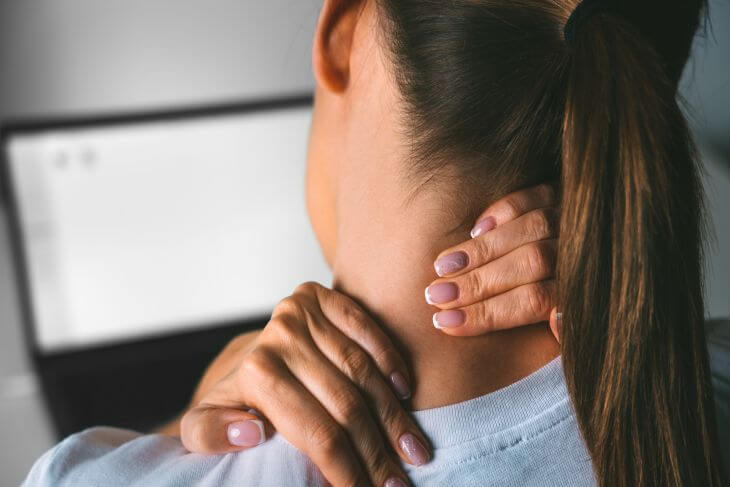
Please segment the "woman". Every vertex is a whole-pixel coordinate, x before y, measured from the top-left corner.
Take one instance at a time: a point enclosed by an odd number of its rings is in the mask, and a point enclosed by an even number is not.
[[[436,451],[430,465],[408,471],[413,483],[489,484],[720,485],[720,477],[709,374],[702,326],[700,189],[689,136],[675,100],[676,85],[698,23],[702,2],[586,2],[576,10],[575,0],[456,0],[449,2],[417,0],[325,0],[316,35],[314,57],[317,90],[309,157],[309,203],[313,224],[336,277],[335,286],[367,308],[404,352],[417,380],[412,399],[418,421]],[[332,322],[346,328],[366,320],[340,295],[309,284],[278,306],[270,325],[242,349],[241,367],[208,390],[181,424],[186,445],[196,449],[200,431],[218,431],[221,439],[212,451],[226,444],[223,425],[256,418],[237,411],[244,403],[262,410],[286,438],[296,438],[299,429],[321,447],[306,451],[334,484],[357,483],[357,458],[337,457],[346,427],[371,421],[350,382],[319,363],[338,363],[368,398],[392,405],[382,382],[357,380],[371,362]],[[486,335],[475,318],[480,303],[469,305],[462,293],[474,262],[449,253],[439,269],[454,272],[432,284],[426,265],[440,250],[462,240],[477,209],[514,189],[559,179],[562,205],[556,279],[520,306],[546,312],[553,286],[563,315],[560,349],[542,324]],[[325,481],[307,458],[279,439],[233,456],[185,456],[176,440],[106,429],[75,436],[39,460],[28,481],[185,482],[262,482],[271,485],[319,484]],[[396,486],[406,482],[391,460],[380,454],[379,437],[354,442],[375,483]],[[381,420],[394,448],[417,464],[426,462],[426,438],[416,431],[391,432],[398,411],[393,405]],[[545,270],[550,240],[525,247],[529,257],[502,271],[526,280],[522,292],[533,290],[534,269]],[[363,346],[385,374],[404,370],[383,336]],[[428,285],[428,300],[445,308],[432,318],[436,328],[423,328],[433,313],[417,296]],[[188,430],[206,415],[218,422],[218,427]],[[258,382],[254,396],[239,386]],[[286,409],[293,420],[270,414]],[[406,395],[399,377],[393,383]]]

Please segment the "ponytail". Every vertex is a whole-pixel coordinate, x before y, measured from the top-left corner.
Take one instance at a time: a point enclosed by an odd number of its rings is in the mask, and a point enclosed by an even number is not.
[[[699,170],[690,134],[676,100],[676,85],[667,75],[658,55],[631,25],[612,15],[595,15],[581,31],[569,53],[562,146],[562,208],[557,276],[563,327],[561,341],[566,379],[583,436],[590,451],[600,486],[721,486],[715,419],[704,330],[702,262],[703,204]]]
[[[439,169],[446,164],[462,177],[461,196],[481,207],[487,191],[497,196],[547,180],[561,179],[562,205],[557,269],[558,305],[563,314],[562,353],[567,384],[599,484],[606,487],[677,486],[719,486],[720,478],[716,427],[704,331],[702,262],[704,213],[699,170],[690,134],[676,100],[678,83],[706,0],[469,0],[435,1],[413,0],[378,0],[384,14],[383,33],[392,53],[394,73],[403,97],[417,181],[437,179]]]

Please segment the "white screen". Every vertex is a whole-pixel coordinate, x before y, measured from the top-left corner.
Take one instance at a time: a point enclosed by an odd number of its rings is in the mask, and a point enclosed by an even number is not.
[[[91,128],[59,130],[13,137],[9,142],[8,153],[25,244],[26,259],[38,345],[48,351],[197,328],[233,319],[264,315],[299,283],[309,280],[328,282],[330,277],[306,215],[304,188],[306,147],[311,111],[310,107],[263,112]]]

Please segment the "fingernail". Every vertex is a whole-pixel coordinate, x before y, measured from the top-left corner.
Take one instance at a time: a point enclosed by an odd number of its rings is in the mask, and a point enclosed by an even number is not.
[[[468,255],[464,252],[460,251],[445,256],[437,260],[434,265],[437,274],[442,277],[459,271],[465,268],[468,264]]]
[[[407,381],[402,373],[398,372],[395,372],[390,375],[390,379],[397,394],[400,399],[403,400],[407,399],[411,396],[411,392]]]
[[[438,312],[433,315],[433,324],[437,329],[450,328],[455,328],[464,325],[466,316],[462,310],[446,310]]]
[[[561,312],[557,312],[556,315],[556,320],[558,324],[561,324],[563,317],[563,313]]]
[[[429,461],[429,455],[426,449],[416,437],[416,436],[410,433],[406,433],[400,437],[399,442],[400,446],[412,464],[418,466],[423,465]]]
[[[426,288],[425,293],[426,300],[428,304],[442,304],[451,302],[455,300],[459,297],[459,289],[457,285],[450,282],[440,283],[434,284]]]
[[[470,232],[472,238],[475,238],[492,230],[496,227],[496,222],[495,218],[490,216],[483,219],[478,222]]]
[[[397,477],[391,477],[385,482],[384,487],[407,487],[407,484],[401,479]]]
[[[263,422],[259,420],[246,420],[229,424],[227,430],[228,439],[231,445],[238,446],[251,447],[259,445],[265,441],[265,431]]]

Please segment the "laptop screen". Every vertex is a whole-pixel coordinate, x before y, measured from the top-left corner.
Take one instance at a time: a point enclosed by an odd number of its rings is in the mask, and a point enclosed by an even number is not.
[[[297,284],[312,279],[328,284],[330,276],[310,226],[305,205],[305,161],[311,106],[128,122],[26,130],[6,136],[4,146],[21,238],[34,338],[40,351],[50,352],[191,330],[233,320],[257,318],[268,313],[281,298],[290,294]]]

